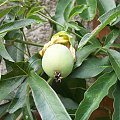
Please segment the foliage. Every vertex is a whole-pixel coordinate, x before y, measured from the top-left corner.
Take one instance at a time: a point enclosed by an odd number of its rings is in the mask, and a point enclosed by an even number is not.
[[[115,42],[120,36],[120,29],[119,25],[120,19],[120,5],[113,0],[58,0],[56,9],[55,16],[51,16],[47,9],[47,7],[37,0],[0,0],[0,58],[0,62],[4,61],[7,70],[6,74],[0,74],[0,101],[5,100],[0,106],[0,119],[6,120],[27,119],[32,120],[36,120],[41,117],[41,119],[46,120],[88,120],[93,112],[97,109],[105,96],[111,95],[112,99],[114,99],[114,113],[104,117],[109,120],[120,120],[120,96],[119,92],[120,88],[120,43]],[[48,77],[44,72],[41,64],[42,58],[39,53],[31,55],[31,52],[28,45],[39,47],[43,47],[43,45],[35,43],[31,40],[30,42],[26,37],[24,29],[31,29],[31,25],[36,24],[45,24],[46,22],[50,24],[54,33],[57,33],[59,31],[65,31],[69,34],[74,38],[71,42],[75,48],[76,52],[76,61],[72,73],[68,77],[61,80],[61,82],[57,82],[51,78]],[[91,31],[87,29],[84,25],[82,21],[90,22],[94,24],[94,19],[97,13],[98,19],[100,23],[96,28]],[[109,34],[103,34],[102,38],[98,37],[98,35],[106,26],[109,30]],[[87,87],[88,83],[90,79],[96,79],[92,86]],[[103,120],[103,116],[99,117],[99,118],[95,115],[96,119]],[[82,20],[76,20],[76,16]],[[110,113],[110,110],[107,111]]]

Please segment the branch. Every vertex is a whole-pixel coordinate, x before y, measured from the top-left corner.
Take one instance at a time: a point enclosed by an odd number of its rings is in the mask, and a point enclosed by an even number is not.
[[[12,42],[15,43],[13,42],[21,43],[34,46],[41,47],[45,46],[44,45],[31,42],[26,41],[14,40],[6,40],[12,43]]]
[[[65,27],[54,20],[40,12],[38,14],[47,19],[53,23],[58,25],[63,28]],[[80,38],[81,38],[83,37],[78,34],[69,29],[68,30],[68,31]]]

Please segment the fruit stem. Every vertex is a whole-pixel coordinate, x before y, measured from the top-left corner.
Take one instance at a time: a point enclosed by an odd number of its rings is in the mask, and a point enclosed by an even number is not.
[[[53,78],[49,78],[47,81],[48,84],[51,85],[52,85],[52,83],[54,79]]]

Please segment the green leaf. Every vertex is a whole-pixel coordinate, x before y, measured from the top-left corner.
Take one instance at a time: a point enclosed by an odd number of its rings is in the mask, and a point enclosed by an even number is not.
[[[88,45],[82,48],[83,49],[78,49],[76,53],[76,59],[75,68],[80,66],[85,59],[93,52],[97,49],[97,47],[92,45]]]
[[[1,18],[7,14],[9,13],[12,8],[4,8],[6,9],[2,9],[0,13],[0,18]]]
[[[87,9],[87,5],[83,5],[85,4],[81,5],[78,5],[74,7],[71,11],[69,15],[69,19],[70,19],[75,16],[81,13],[85,10]]]
[[[78,25],[79,26],[83,28],[82,30],[76,31],[76,33],[81,35],[82,36],[83,36],[88,33],[91,32],[83,26],[79,21],[76,21],[76,22]],[[81,38],[77,38],[79,39]],[[79,40],[79,41],[80,41],[81,40]]]
[[[119,16],[120,16],[120,5],[118,6],[117,7],[112,9],[101,16],[100,16],[98,20],[103,24],[107,24],[106,25],[111,23],[113,20]]]
[[[76,0],[73,0],[69,2],[64,11],[64,17],[65,21],[68,21],[69,19],[69,15],[71,11],[72,7],[73,8],[75,1]]]
[[[24,16],[24,14],[26,10],[26,7],[24,5],[23,7],[19,7],[18,11],[17,12],[17,16],[20,16],[22,19]]]
[[[31,7],[31,8],[27,14],[26,16],[27,18],[32,15],[44,9],[46,7],[40,6],[35,6]]]
[[[86,34],[85,30],[86,29],[78,25],[78,23],[73,21],[71,21],[67,23],[68,27],[69,27],[77,31],[81,31],[83,34],[85,32]]]
[[[107,12],[112,9],[116,7],[116,4],[114,0],[98,0],[98,4],[99,2],[98,7],[99,8],[101,9],[99,11],[101,16],[103,14],[106,12]],[[109,3],[109,4],[108,5],[108,3]],[[102,10],[102,11],[101,12],[101,10]]]
[[[84,92],[86,91],[86,81],[82,79],[75,79],[68,77],[66,78],[64,78],[61,82],[60,84],[59,84],[55,82],[53,82],[53,86],[52,86],[57,93],[67,98],[71,98],[73,100],[77,103],[78,103],[82,100],[84,96]]]
[[[39,17],[41,16],[38,15],[31,15],[27,18],[30,19],[34,20],[38,23],[40,23],[47,22],[43,19]]]
[[[108,116],[109,117],[105,116],[107,117],[100,117],[94,119],[96,120],[110,120],[112,119]]]
[[[6,99],[5,98],[6,96],[20,85],[25,78],[26,77],[24,77],[18,76],[20,77],[10,78],[3,81],[0,81],[0,94],[1,92],[0,96],[0,100]]]
[[[0,34],[0,39],[4,38],[4,37],[7,33],[8,32]]]
[[[71,77],[74,78],[89,78],[94,77],[101,73],[106,67],[108,67],[109,64],[108,63],[109,60],[108,57],[102,58],[98,58],[92,57],[94,58],[90,58],[86,61],[79,67],[72,72]]]
[[[56,7],[55,17],[54,15],[55,20],[61,24],[62,25],[64,25],[65,24],[64,13],[66,7],[70,2],[71,1],[73,0],[59,0]],[[57,25],[57,31],[63,30],[63,28],[61,28],[61,27]]]
[[[14,61],[9,54],[6,49],[3,43],[1,37],[0,39],[0,55],[4,58],[10,61],[14,62]]]
[[[1,81],[1,76],[2,70],[0,68],[0,79]],[[0,55],[0,63],[1,65],[2,58]]]
[[[112,120],[120,120],[120,93],[119,95],[120,89],[120,82],[119,80],[116,86],[116,88],[113,94],[114,98],[114,112],[112,118]]]
[[[12,58],[14,61],[19,62],[24,60],[24,55],[25,51],[24,53],[25,49],[25,45],[20,43],[14,43],[13,45],[7,46],[6,47],[7,50],[9,54]],[[6,44],[10,44],[10,41],[15,40],[23,41],[23,35],[21,31],[19,30],[15,30],[8,32],[4,38],[6,41],[5,40]]]
[[[0,34],[6,32],[13,30],[14,30],[25,27],[26,26],[30,25],[36,22],[35,20],[29,19],[24,19],[20,20],[16,20],[16,21],[4,24],[1,26],[0,27]]]
[[[114,20],[113,23],[110,25],[114,26],[115,24],[119,29],[120,27],[120,16],[118,16],[118,17],[115,22]],[[116,25],[116,24],[117,24],[118,25]]]
[[[28,72],[27,70],[28,66],[27,62],[21,62],[15,63],[14,61],[14,63],[9,61],[5,61],[7,66],[7,70],[8,72],[4,75],[2,75],[1,80],[3,80],[13,77],[25,76],[23,77],[27,76]]]
[[[113,44],[110,46],[118,49],[120,49],[120,44],[116,43],[117,44]]]
[[[83,101],[80,104],[76,112],[75,120],[88,120],[88,119],[93,111],[98,108],[100,103],[105,96],[107,95],[110,88],[110,87],[116,83],[117,79],[116,75],[113,73],[105,73],[105,74],[98,78],[98,80],[85,92]]]
[[[120,6],[119,6],[115,8],[106,13],[99,18],[99,19],[101,23],[100,25],[95,28],[92,32],[85,35],[83,37],[80,42],[78,47],[81,48],[89,41],[96,35],[107,25],[113,21],[117,16],[120,16]]]
[[[63,104],[67,110],[76,110],[78,106],[78,104],[71,99],[69,98],[64,97],[60,95],[59,96],[59,97]]]
[[[27,107],[24,107],[23,110],[23,119],[26,120],[34,120],[32,117],[31,118],[28,112]]]
[[[119,80],[120,80],[120,53],[115,50],[110,50],[108,51],[109,55],[109,59],[112,66]]]
[[[34,69],[34,71],[38,73],[39,75],[42,71],[43,72],[42,66],[42,62],[41,57],[39,53],[34,54],[28,61],[29,63],[29,67],[28,70],[31,71],[29,70]]]
[[[40,77],[35,73],[32,70],[29,77],[29,81],[28,81],[32,90],[33,97],[37,108],[39,112],[40,113],[43,120],[71,120],[70,116],[68,114],[65,109],[63,105],[56,94],[52,89],[45,81],[45,80]]]
[[[1,105],[0,106],[0,118],[6,113],[8,108],[10,104],[11,103],[6,103]]]
[[[112,29],[112,33],[111,31],[105,40],[105,46],[103,47],[108,48],[114,43],[114,42],[118,37],[120,35],[120,31],[118,29],[114,29],[113,31]]]
[[[9,114],[5,116],[4,119],[5,120],[15,120],[16,118],[14,114]]]
[[[30,91],[31,90],[29,85],[27,81],[27,88],[26,101],[26,105],[24,109],[25,109],[24,113],[25,115],[26,113],[25,118],[27,114],[28,117],[26,119],[34,120],[33,117],[31,109],[30,98],[30,94],[31,96]],[[29,79],[29,78],[28,77],[28,79]],[[33,102],[33,101],[32,100],[32,102]]]
[[[24,106],[26,101],[26,95],[27,85],[25,81],[20,87],[17,92],[15,97],[11,103],[8,110],[9,113],[13,113]]]
[[[89,22],[91,20],[95,17],[96,13],[97,5],[97,1],[95,0],[76,0],[79,5],[84,4],[85,4],[89,7],[87,9],[83,11],[80,15],[84,20],[88,20]]]

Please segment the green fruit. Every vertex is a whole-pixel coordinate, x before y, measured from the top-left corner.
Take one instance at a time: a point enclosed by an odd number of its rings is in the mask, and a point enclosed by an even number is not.
[[[56,75],[58,75],[58,78],[59,80],[59,77],[63,78],[68,76],[71,72],[73,68],[74,63],[74,59],[71,52],[70,51],[66,46],[60,44],[56,44],[51,46],[45,51],[43,58],[42,59],[42,65],[43,69],[47,75],[51,77],[52,78],[53,78],[57,77]]]

